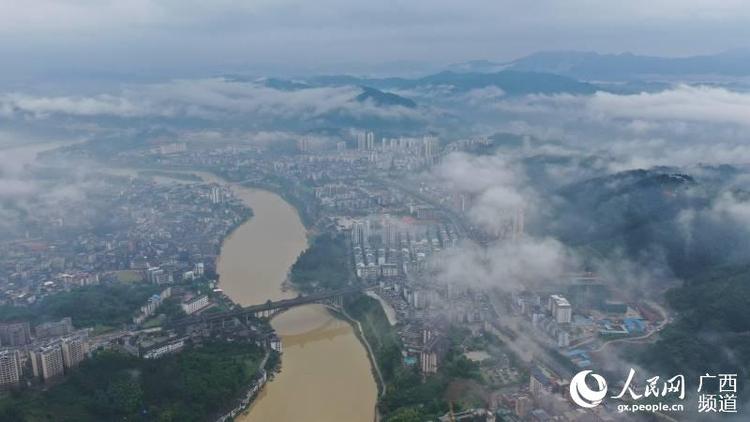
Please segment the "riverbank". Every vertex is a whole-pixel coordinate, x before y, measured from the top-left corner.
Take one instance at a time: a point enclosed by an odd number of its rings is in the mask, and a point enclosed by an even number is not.
[[[167,355],[157,359],[144,359],[121,353],[104,351],[85,361],[63,382],[50,386],[44,390],[21,387],[21,391],[0,396],[0,421],[42,421],[59,420],[82,421],[123,420],[143,420],[146,414],[150,420],[176,420],[190,422],[211,420],[235,405],[235,401],[243,395],[247,386],[253,384],[262,369],[263,350],[253,342],[248,343],[212,341],[198,347],[188,346],[181,353]]]
[[[247,402],[247,411],[235,413],[238,422],[308,420],[325,422],[336,420],[371,422],[376,411],[378,393],[384,384],[373,369],[374,353],[352,322],[333,314],[321,305],[311,305],[292,309],[278,316],[270,323],[281,337],[284,350],[282,370],[272,382],[265,383]],[[216,266],[221,288],[235,304],[248,305],[286,298],[308,290],[300,283],[288,283],[289,289],[282,288],[283,281],[294,278],[291,270],[294,266],[310,280],[332,280],[346,284],[351,277],[347,251],[342,239],[333,239],[327,233],[309,236],[310,218],[305,225],[301,213],[282,197],[289,193],[266,191],[229,181],[212,172],[181,169],[180,174],[191,173],[200,175],[205,181],[231,186],[234,194],[253,210],[253,217],[240,225],[222,241]],[[330,261],[319,255],[314,244],[327,245],[322,255],[336,258]],[[308,283],[307,287],[331,288],[331,286],[312,286]],[[344,397],[348,406],[340,406]]]
[[[215,420],[218,422],[229,422],[234,420],[234,418],[246,411],[253,401],[262,390],[265,385],[273,376],[279,368],[279,355],[277,351],[267,350],[259,366],[260,372],[253,383],[249,386],[244,395],[236,406]]]
[[[377,387],[373,378],[366,348],[356,336],[356,329],[347,322],[340,322],[319,304],[291,309],[274,318],[271,324],[283,341],[283,367],[272,382],[266,383],[244,413],[237,415],[237,421],[294,421],[302,419],[313,421],[341,420],[371,422],[377,395]],[[300,289],[298,285],[290,284],[291,289],[284,290],[281,285],[308,249],[308,233],[297,210],[276,193],[246,187],[233,183],[233,191],[253,209],[254,217],[240,227],[224,241],[217,267],[222,288],[233,301],[242,305],[254,304],[293,296]],[[342,398],[346,398],[348,406],[340,406]],[[306,261],[314,262],[317,258]]]
[[[307,194],[308,198],[303,198],[301,193],[303,189],[291,187],[282,183],[276,184],[272,183],[250,182],[238,182],[242,186],[248,188],[266,190],[274,193],[280,196],[287,202],[295,208],[303,224],[307,230],[313,229],[318,218],[318,214],[317,209],[314,205],[314,196],[310,193]],[[293,191],[298,191],[297,195]]]

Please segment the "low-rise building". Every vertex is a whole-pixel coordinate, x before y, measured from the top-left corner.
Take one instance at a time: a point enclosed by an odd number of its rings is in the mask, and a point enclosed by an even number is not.
[[[203,296],[196,297],[182,303],[182,308],[185,313],[189,315],[194,313],[204,308],[209,305],[209,300],[207,295],[201,295]]]
[[[182,350],[185,346],[186,337],[176,339],[172,339],[155,345],[150,347],[146,350],[142,352],[141,356],[145,359],[157,359],[165,355],[178,352]]]
[[[273,334],[269,337],[269,347],[273,350],[279,353],[282,353],[283,348],[281,339],[277,336],[277,335]]]

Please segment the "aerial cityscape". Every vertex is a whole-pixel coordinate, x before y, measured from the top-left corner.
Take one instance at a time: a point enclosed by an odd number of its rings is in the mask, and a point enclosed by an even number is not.
[[[130,3],[33,0],[27,4],[0,0],[0,303],[0,421],[475,422],[748,421],[747,381],[750,377],[750,143],[750,5],[735,1],[540,2],[536,5],[505,1],[364,4],[327,0],[317,5],[296,1],[201,4],[151,0]]]

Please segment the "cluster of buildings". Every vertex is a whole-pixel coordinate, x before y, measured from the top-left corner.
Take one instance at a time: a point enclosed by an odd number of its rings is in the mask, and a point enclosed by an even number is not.
[[[221,241],[235,227],[249,217],[251,211],[235,198],[229,188],[209,183],[161,183],[140,176],[96,174],[96,183],[88,184],[80,203],[75,199],[64,207],[39,208],[30,212],[19,226],[25,230],[0,238],[0,304],[27,306],[59,292],[104,282],[145,282],[165,286],[135,312],[132,329],[142,326],[172,295],[172,286],[182,282],[190,283],[205,276],[219,252]],[[46,322],[32,328],[28,321],[0,321],[0,388],[54,381],[73,369],[94,350],[125,346],[123,340],[134,332],[127,329],[90,337],[91,329],[75,330],[69,317],[60,321]],[[181,350],[186,343],[183,337],[173,338],[171,332],[165,340],[152,342],[144,335],[144,342],[134,342],[140,356],[154,358]],[[206,294],[186,295],[181,308],[187,315],[207,308],[211,302]],[[180,154],[185,150],[178,145],[152,150],[155,154]]]
[[[122,279],[129,282],[143,280],[160,285],[203,276],[203,262],[212,263],[218,254],[221,242],[228,232],[250,216],[250,211],[226,188],[211,184],[156,183],[139,177],[121,176],[101,176],[86,194],[85,203],[73,203],[63,209],[34,209],[22,224],[27,230],[10,239],[0,239],[0,304],[28,305],[47,295],[81,286]]]
[[[145,320],[154,315],[159,307],[166,299],[170,297],[172,293],[172,287],[167,287],[158,294],[153,294],[139,310],[133,318],[133,323],[140,326]]]
[[[513,300],[514,310],[519,314],[528,317],[533,327],[538,330],[548,335],[555,342],[558,347],[564,348],[570,346],[572,325],[573,309],[569,301],[563,296],[559,294],[553,294],[548,296],[545,301],[541,295],[527,292],[522,292],[513,296]]]
[[[6,389],[16,387],[25,380],[31,383],[42,381],[47,382],[56,380],[77,367],[89,354],[88,330],[75,330],[69,317],[58,321],[42,323],[34,327],[33,334],[29,322],[6,322],[0,323],[0,389]]]
[[[387,209],[391,212],[406,212],[407,208],[404,204],[404,196],[394,189],[366,180],[346,181],[339,181],[322,183],[314,188],[315,199],[319,202],[321,211],[333,214],[352,215],[360,215],[369,213],[375,210]]]
[[[498,403],[502,405],[503,410],[497,413],[503,420],[541,422],[610,422],[627,420],[628,415],[615,412],[606,406],[602,406],[592,409],[585,409],[575,405],[569,396],[569,381],[544,365],[535,364],[530,367],[528,384],[519,392],[500,394],[497,399]]]
[[[408,366],[417,365],[424,374],[437,373],[450,346],[448,335],[451,326],[465,327],[475,334],[483,332],[487,323],[496,316],[486,295],[477,290],[466,288],[455,288],[451,286],[420,282],[409,283],[405,278],[394,282],[381,282],[377,291],[380,298],[394,311],[398,323],[397,330],[403,344],[404,364]]]
[[[455,246],[459,239],[456,229],[448,222],[439,220],[417,221],[410,217],[398,219],[382,214],[379,218],[368,218],[339,220],[338,227],[349,234],[355,272],[358,278],[367,281],[374,281],[380,278],[405,277],[409,274],[415,274],[423,270],[429,257],[441,251]]]
[[[530,333],[542,342],[557,348],[577,366],[583,369],[592,365],[588,351],[597,350],[605,341],[626,337],[635,337],[644,335],[654,330],[663,317],[657,313],[646,303],[627,303],[610,300],[610,292],[602,280],[592,275],[574,276],[559,286],[557,293],[547,294],[538,292],[526,291],[512,295],[511,311],[530,323]]]
[[[500,325],[501,316],[486,289],[446,284],[436,280],[429,264],[465,237],[486,244],[498,239],[517,240],[524,234],[524,209],[510,209],[491,227],[467,227],[462,218],[477,198],[465,193],[457,193],[439,182],[415,178],[402,179],[398,186],[385,181],[430,167],[449,151],[481,151],[492,143],[485,138],[459,140],[442,147],[438,139],[430,136],[412,137],[377,136],[371,131],[358,131],[332,144],[304,135],[293,144],[294,153],[276,153],[264,146],[226,147],[198,151],[173,147],[125,152],[118,160],[184,168],[209,169],[230,180],[271,188],[296,201],[301,213],[313,215],[322,229],[344,231],[349,234],[353,271],[364,284],[377,287],[375,295],[390,312],[403,347],[403,365],[416,367],[425,376],[439,372],[451,343],[448,333],[451,325],[460,325],[478,338]],[[509,310],[502,317],[517,319],[520,329],[536,343],[554,349],[581,369],[591,365],[591,352],[608,338],[647,332],[654,327],[655,317],[646,305],[612,301],[606,287],[597,277],[579,277],[543,292],[525,291],[509,297]],[[535,421],[606,421],[609,415],[574,409],[564,394],[566,381],[545,365],[537,362],[531,367],[528,384],[503,389],[489,412],[478,408],[451,416],[452,420],[490,420],[504,411],[504,420]],[[168,230],[151,223],[148,212],[136,215],[146,226],[132,247],[144,258],[130,258],[122,268],[141,270],[152,284],[193,279],[206,270],[197,266],[196,262],[210,262],[211,247],[195,248],[195,243],[186,241],[183,248],[161,247],[194,231],[201,233],[204,228],[169,226]],[[209,336],[247,336],[275,350],[274,342],[261,330],[249,326],[239,331],[235,327],[222,333],[220,328],[205,328],[186,333],[139,330],[111,343],[147,358],[178,352],[187,344]],[[181,208],[173,215],[191,214],[218,234],[214,238],[203,234],[204,246],[223,236],[235,217],[243,217],[230,193],[217,186],[199,187],[200,208]],[[182,302],[182,310],[190,315],[204,309],[209,299],[199,294]],[[183,197],[179,190],[158,197],[166,204]],[[157,206],[145,201],[150,210]]]
[[[395,168],[402,168],[408,170],[413,170],[423,166],[433,164],[442,152],[440,140],[434,136],[427,135],[420,137],[382,137],[377,141],[373,131],[355,131],[356,152],[368,155],[369,160],[379,167],[390,164]],[[338,147],[336,152],[342,152]]]

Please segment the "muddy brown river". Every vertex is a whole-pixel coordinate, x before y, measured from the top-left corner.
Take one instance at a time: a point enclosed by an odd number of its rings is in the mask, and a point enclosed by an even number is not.
[[[274,318],[272,324],[282,338],[283,349],[282,370],[264,389],[246,413],[236,419],[243,422],[361,422],[373,422],[377,390],[364,346],[359,342],[349,324],[335,318],[321,305],[310,305],[292,309]],[[290,267],[307,246],[306,231],[295,209],[276,194],[267,191],[235,187],[235,193],[254,211],[254,216],[240,227],[224,242],[219,261],[220,286],[231,299],[243,305],[248,305],[295,296],[297,292],[281,290]]]
[[[283,346],[282,369],[265,387],[247,411],[235,419],[241,422],[369,422],[374,421],[377,389],[365,348],[358,340],[350,324],[333,317],[322,305],[307,305],[289,310],[272,319],[272,325],[281,337]],[[295,208],[278,195],[268,191],[232,185],[233,192],[253,211],[253,217],[239,227],[224,241],[217,267],[220,278],[220,286],[234,302],[244,305],[260,304],[269,299],[275,300],[297,296],[296,292],[284,287],[290,267],[307,247],[306,231]],[[191,172],[198,175],[206,182],[227,183],[208,172]],[[108,169],[110,173],[136,176],[138,169]],[[160,176],[156,180],[162,182],[193,183]]]
[[[248,410],[235,420],[245,422],[372,422],[374,418],[377,390],[365,348],[358,340],[349,324],[333,317],[322,305],[307,305],[284,312],[272,320],[272,325],[281,336],[283,345],[282,370],[263,390]],[[253,210],[254,216],[235,230],[225,241],[222,247],[217,269],[220,276],[220,286],[232,300],[243,305],[259,304],[269,299],[276,300],[295,296],[296,292],[283,288],[290,267],[307,246],[306,231],[295,209],[275,193],[233,185],[234,193]],[[0,149],[0,154],[25,152],[29,161],[33,161],[38,152],[62,145],[55,143]],[[139,170],[132,168],[106,168],[109,173],[136,176]],[[197,174],[207,182],[227,183],[211,174],[202,172],[188,172]],[[192,183],[160,176],[157,181]]]

